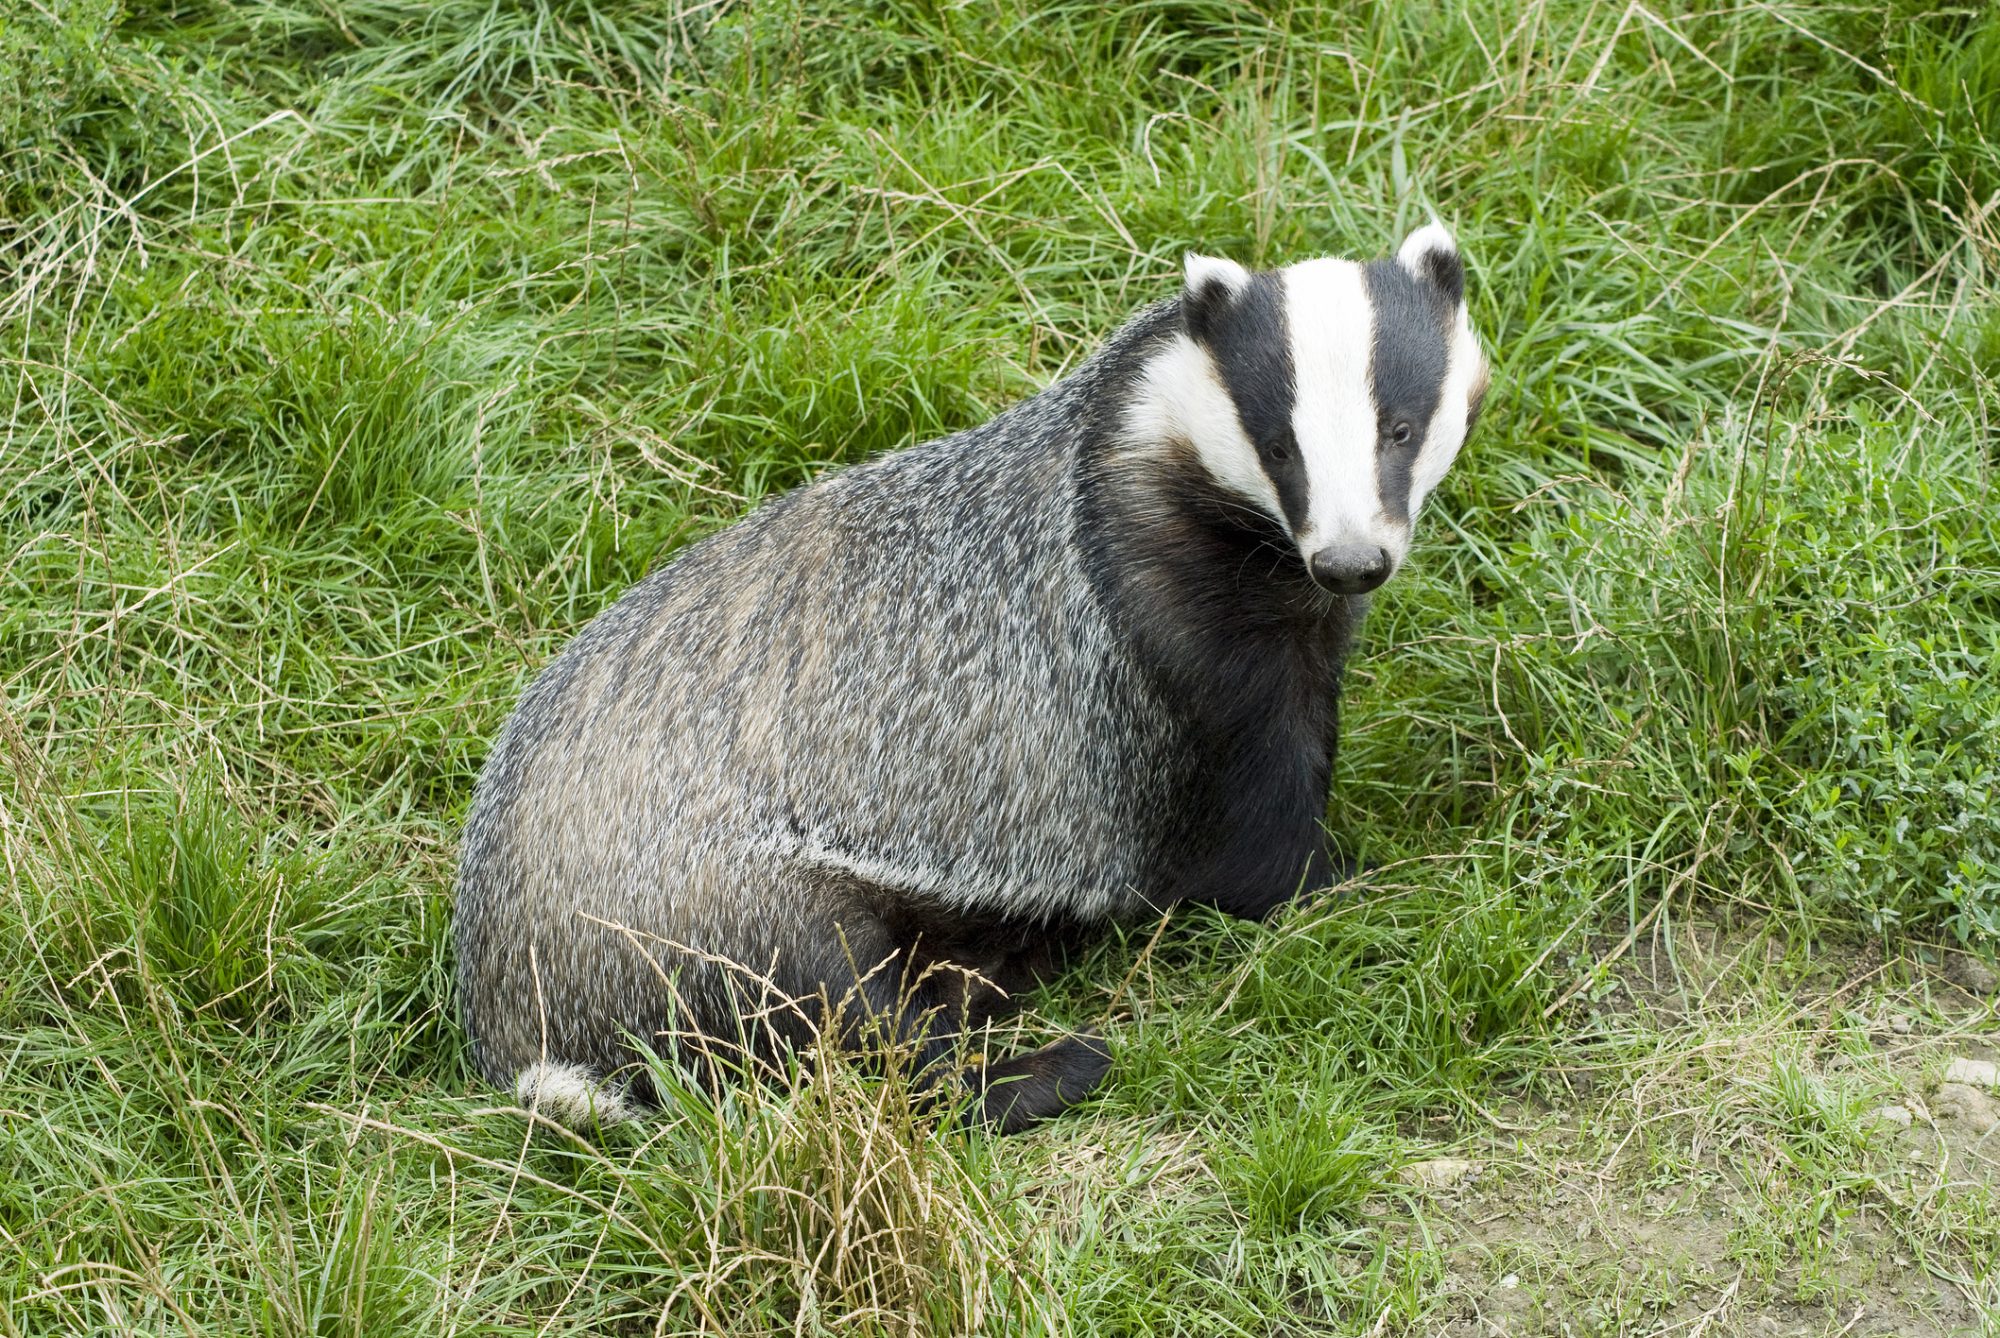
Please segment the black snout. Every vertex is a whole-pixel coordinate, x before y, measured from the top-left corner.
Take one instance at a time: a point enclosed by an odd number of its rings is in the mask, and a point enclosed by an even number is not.
[[[1384,583],[1390,574],[1391,560],[1387,551],[1372,543],[1333,544],[1313,554],[1308,565],[1313,579],[1326,590],[1337,594],[1354,595],[1373,591]]]

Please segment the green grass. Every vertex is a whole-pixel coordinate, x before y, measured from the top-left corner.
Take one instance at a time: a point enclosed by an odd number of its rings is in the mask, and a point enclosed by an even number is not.
[[[1839,1332],[1857,1304],[1978,1328],[2000,1235],[1990,1151],[1925,1162],[1868,1117],[1936,1080],[1940,1050],[1991,1047],[1994,1004],[1936,992],[1924,964],[2000,941],[2000,147],[2000,22],[1981,5],[1503,3],[757,4],[26,0],[0,21],[0,1037],[0,1333],[1425,1333],[1520,1300],[1518,1322],[1570,1333],[1737,1326],[1758,1307],[1805,1332]],[[449,984],[451,855],[479,763],[526,680],[569,635],[672,550],[824,468],[975,422],[1059,376],[1137,307],[1172,290],[1185,248],[1275,265],[1316,253],[1380,254],[1434,210],[1459,234],[1495,391],[1351,670],[1331,827],[1382,870],[1260,928],[1188,912],[1106,944],[1037,1001],[1028,1034],[1099,1023],[1119,1052],[1106,1096],[1048,1131],[1004,1145],[925,1130],[895,1083],[808,1060],[797,1096],[755,1086],[593,1145],[525,1125],[470,1073]],[[1715,1246],[1628,1269],[1528,1213],[1575,1212],[1613,1186],[1631,1229],[1699,1211]],[[1458,1148],[1487,1164],[1463,1200],[1411,1186],[1406,1167]],[[1898,1259],[1958,1300],[1884,1290]],[[1624,974],[1644,951],[1672,966],[1651,993]],[[1875,964],[1828,984],[1821,964],[1859,951]],[[1748,950],[1713,965],[1708,924]]]

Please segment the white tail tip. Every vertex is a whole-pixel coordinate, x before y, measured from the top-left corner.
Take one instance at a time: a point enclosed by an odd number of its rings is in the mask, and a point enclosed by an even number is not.
[[[514,1092],[520,1106],[572,1129],[605,1128],[639,1119],[640,1112],[621,1090],[602,1081],[583,1066],[539,1061],[518,1073]]]

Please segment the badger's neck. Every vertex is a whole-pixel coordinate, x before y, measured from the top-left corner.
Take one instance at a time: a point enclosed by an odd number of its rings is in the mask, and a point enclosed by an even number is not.
[[[1367,598],[1330,595],[1312,581],[1284,525],[1273,516],[1277,504],[1263,475],[1239,477],[1241,454],[1203,449],[1224,427],[1209,420],[1235,407],[1200,383],[1214,372],[1183,333],[1178,299],[1148,309],[1116,335],[1077,376],[1094,407],[1077,453],[1078,541],[1086,569],[1113,625],[1155,677],[1177,696],[1191,692],[1238,704],[1246,711],[1272,709],[1271,696],[1332,695],[1352,633],[1366,610]]]

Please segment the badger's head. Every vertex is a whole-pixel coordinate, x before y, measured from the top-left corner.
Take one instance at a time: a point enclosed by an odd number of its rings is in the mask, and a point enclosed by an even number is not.
[[[1329,591],[1350,596],[1374,590],[1391,576],[1409,551],[1413,518],[1459,452],[1488,384],[1487,366],[1467,318],[1462,260],[1449,233],[1434,224],[1410,234],[1394,259],[1362,263],[1328,257],[1255,274],[1232,261],[1190,254],[1187,259],[1182,329],[1145,373],[1145,392],[1134,406],[1143,433],[1189,445],[1213,483],[1281,525],[1313,579]]]

